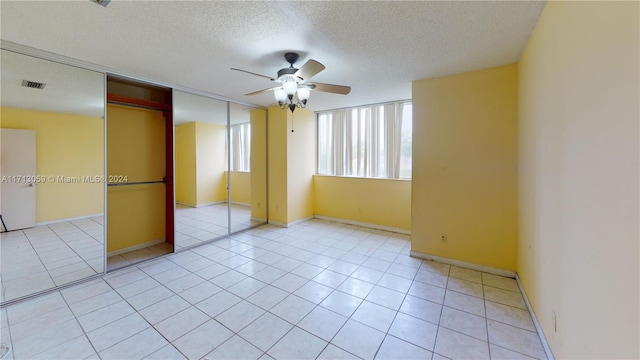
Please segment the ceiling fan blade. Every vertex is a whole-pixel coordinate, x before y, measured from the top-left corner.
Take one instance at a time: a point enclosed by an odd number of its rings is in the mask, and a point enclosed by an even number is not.
[[[231,70],[238,71],[250,74],[261,77],[266,78],[272,81],[275,81],[275,79],[271,77],[248,71],[236,68],[231,68]]]
[[[295,76],[300,78],[304,81],[309,79],[325,69],[325,66],[315,60],[311,59],[306,62],[294,75]]]
[[[311,88],[317,91],[333,93],[345,95],[349,94],[351,90],[351,87],[347,86],[337,85],[333,84],[315,83],[310,83]]]
[[[272,87],[274,88],[269,88],[253,92],[245,94],[245,96],[249,96],[256,95],[263,93],[270,92],[268,91],[272,91],[277,88],[279,87]]]

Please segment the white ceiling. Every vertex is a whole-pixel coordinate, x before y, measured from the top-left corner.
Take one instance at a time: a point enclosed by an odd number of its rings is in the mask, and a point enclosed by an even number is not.
[[[411,98],[411,81],[513,63],[518,60],[545,3],[524,1],[484,1],[470,2],[448,1],[321,2],[163,1],[132,1],[112,0],[106,8],[86,0],[70,1],[1,1],[0,5],[0,35],[4,40],[89,62],[127,74],[264,106],[275,104],[271,93],[248,97],[243,94],[272,86],[269,80],[229,70],[232,66],[271,76],[287,65],[281,55],[292,50],[302,54],[297,66],[312,58],[324,64],[327,68],[312,81],[352,86],[351,94],[347,96],[313,92],[308,104],[314,111]]]

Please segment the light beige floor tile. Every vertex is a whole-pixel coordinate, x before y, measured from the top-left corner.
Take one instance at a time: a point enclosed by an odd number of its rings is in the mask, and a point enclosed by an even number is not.
[[[448,307],[444,305],[439,326],[447,328],[479,339],[480,340],[487,341],[487,326],[486,319],[482,317]]]
[[[184,355],[189,359],[199,359],[212,351],[223,343],[228,339],[233,336],[233,333],[214,320],[210,320],[173,342],[173,345]]]
[[[536,331],[533,321],[528,311],[506,305],[499,304],[491,301],[486,301],[487,318],[531,331]]]
[[[166,345],[160,349],[144,358],[144,360],[165,360],[169,359],[174,360],[186,360],[186,357],[182,354],[172,345]]]
[[[404,300],[399,310],[401,312],[437,325],[439,323],[440,317],[442,311],[443,305],[409,295],[407,295]]]
[[[211,319],[210,317],[201,311],[194,307],[189,307],[184,310],[158,323],[154,326],[156,330],[162,334],[168,341],[173,341],[202,324]]]
[[[481,283],[474,282],[456,278],[450,276],[447,285],[447,289],[480,298],[483,298],[483,287]]]
[[[447,291],[445,298],[444,305],[460,310],[464,311],[480,316],[485,316],[485,307],[484,302],[482,299],[453,291]]]
[[[250,296],[246,300],[266,310],[269,310],[276,305],[286,298],[290,294],[286,292],[273,286],[267,285]]]
[[[149,306],[139,311],[139,312],[150,324],[154,325],[167,318],[185,309],[190,306],[190,304],[177,295],[173,295],[167,298]]]
[[[490,354],[492,360],[532,360],[536,358],[534,358],[506,349],[492,344],[490,344]]]
[[[127,316],[88,333],[87,336],[91,342],[96,351],[100,352],[144,330],[150,326],[139,314],[134,313]]]
[[[333,289],[329,287],[313,281],[309,281],[294,292],[292,293],[304,299],[317,304],[321,303],[333,290]]]
[[[429,351],[389,335],[387,335],[380,348],[375,358],[383,360],[417,360],[430,359],[433,354]]]
[[[411,286],[412,282],[411,280],[394,275],[390,274],[384,274],[378,282],[377,285],[381,286],[397,291],[405,293],[408,291]]]
[[[350,277],[341,284],[337,289],[338,290],[359,298],[364,299],[374,287],[374,285],[367,282]]]
[[[489,354],[488,343],[466,335],[441,327],[440,326],[434,351],[447,357],[453,359],[489,359]]]
[[[135,312],[135,311],[129,304],[124,301],[120,301],[115,303],[94,311],[82,316],[77,319],[85,332],[89,332],[122,318]]]
[[[349,317],[351,316],[362,302],[363,300],[357,297],[344,293],[340,291],[334,291],[319,305],[344,316]]]
[[[474,270],[455,266],[451,266],[449,276],[452,277],[465,280],[474,282],[482,284],[482,273],[478,271]]]
[[[384,338],[385,334],[379,331],[358,322],[349,319],[331,342],[334,345],[349,352],[363,359],[372,359],[377,351]]]
[[[485,299],[505,305],[516,307],[521,309],[526,310],[526,305],[522,296],[519,292],[514,292],[500,289],[489,286],[484,286]]]
[[[225,360],[254,360],[260,358],[263,354],[263,352],[239,336],[235,335],[218,347],[213,351],[205,356],[205,359],[216,360],[216,359]]]
[[[366,298],[366,300],[371,302],[397,311],[400,307],[405,297],[404,293],[399,292],[379,286],[375,286],[371,291]]]
[[[266,351],[270,348],[284,336],[288,332],[293,328],[293,325],[270,313],[265,313],[260,317],[243,329],[239,334],[240,336],[259,349]]]
[[[396,315],[396,311],[370,302],[365,300],[359,307],[352,316],[351,319],[355,320],[383,332],[387,332]]]
[[[319,338],[312,335],[298,328],[294,328],[288,333],[266,353],[276,359],[316,359],[325,347],[326,347],[327,343]]]
[[[138,359],[145,357],[155,352],[168,344],[167,340],[162,337],[154,328],[148,328],[132,336],[123,341],[116,344],[99,353],[100,358],[104,360]]]
[[[265,311],[247,301],[243,300],[226,311],[215,317],[216,320],[229,329],[235,332],[238,332],[265,313]]]
[[[515,279],[504,277],[486,273],[482,273],[482,280],[484,285],[486,285],[502,289],[516,292],[520,292],[519,288]]]
[[[403,340],[431,351],[434,347],[434,344],[438,327],[436,325],[402,313],[398,313],[389,331],[389,334]]]
[[[546,357],[541,341],[537,334],[537,333],[514,327],[492,320],[488,320],[489,342],[516,352],[541,359]]]
[[[411,286],[407,294],[421,298],[427,300],[442,304],[444,300],[445,294],[445,289],[435,286],[416,281],[414,281]]]
[[[334,312],[321,307],[317,307],[309,313],[306,317],[297,324],[297,326],[326,341],[330,341],[344,324],[347,320],[347,318]]]
[[[361,359],[356,356],[347,352],[346,351],[335,346],[336,345],[329,344],[318,357],[317,360],[356,360]]]

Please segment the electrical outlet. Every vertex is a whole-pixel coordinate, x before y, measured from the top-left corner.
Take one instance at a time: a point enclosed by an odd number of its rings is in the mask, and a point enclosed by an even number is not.
[[[447,242],[447,235],[445,234],[441,234],[440,237],[440,242],[445,243]]]

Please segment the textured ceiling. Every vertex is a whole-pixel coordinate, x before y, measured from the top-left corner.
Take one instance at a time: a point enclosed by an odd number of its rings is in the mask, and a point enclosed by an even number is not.
[[[320,110],[411,98],[411,81],[513,63],[518,60],[545,3],[524,1],[507,2],[497,1],[460,2],[456,1],[374,2],[306,2],[130,1],[112,0],[106,8],[86,0],[76,1],[0,1],[0,33],[3,40],[89,62],[130,75],[154,80],[263,106],[272,105],[275,101],[270,93],[249,97],[243,94],[271,86],[270,80],[228,70],[234,67],[271,76],[287,65],[281,55],[292,50],[301,54],[298,66],[312,58],[324,64],[327,68],[312,80],[352,86],[351,95],[340,95],[312,92],[308,107]]]

